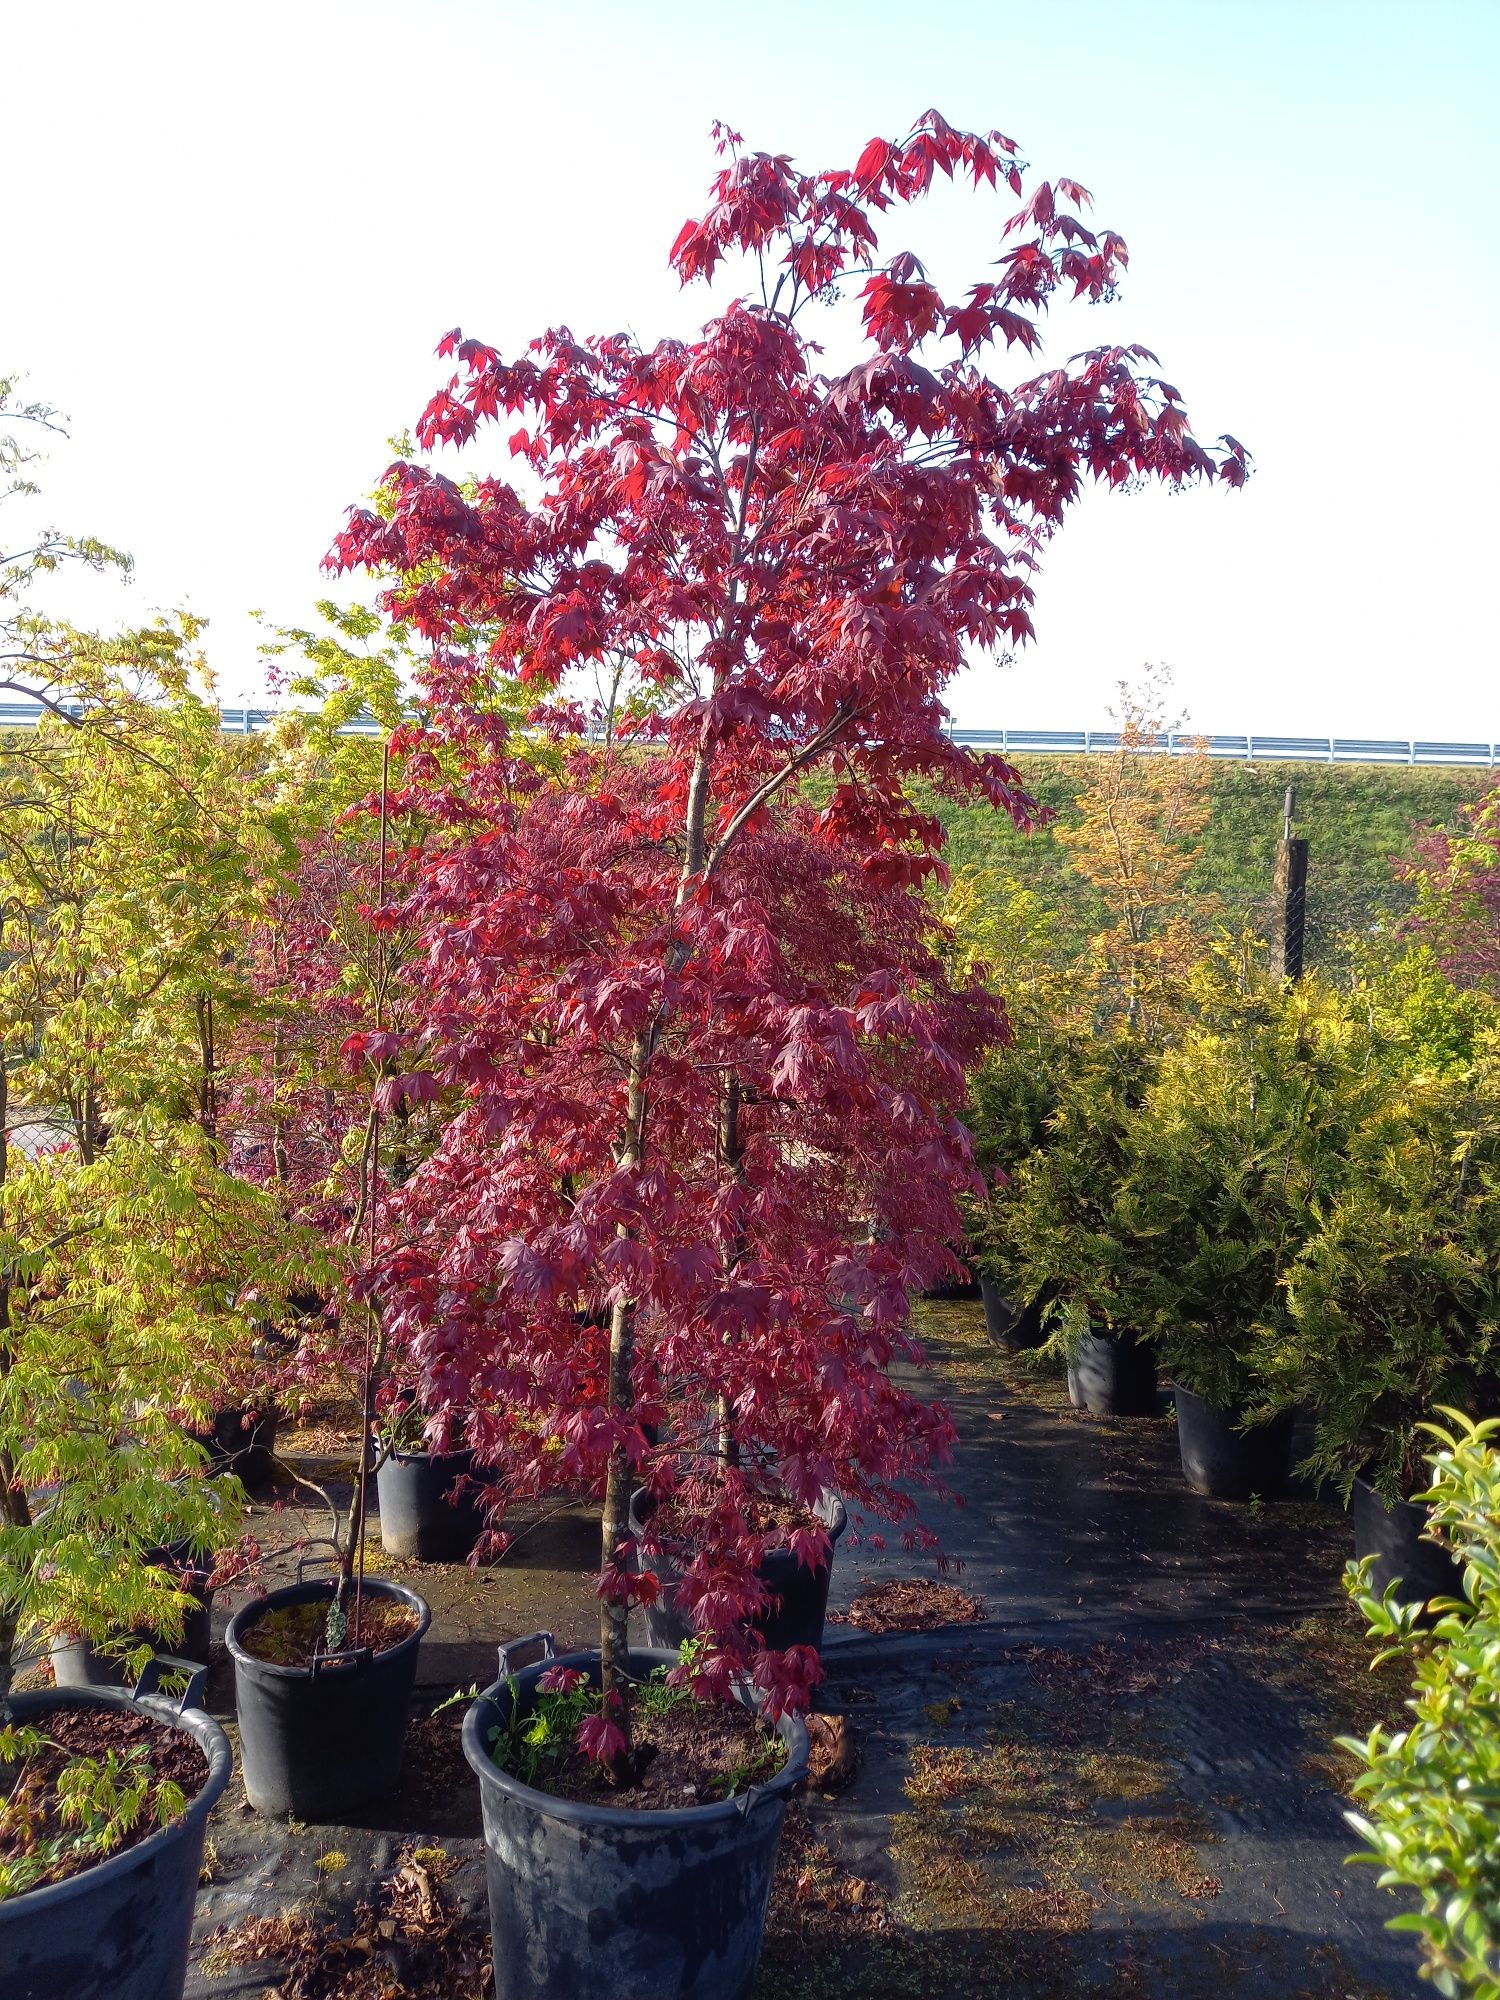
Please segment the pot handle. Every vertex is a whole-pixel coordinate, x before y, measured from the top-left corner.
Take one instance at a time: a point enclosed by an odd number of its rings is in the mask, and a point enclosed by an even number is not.
[[[509,1680],[517,1665],[535,1663],[531,1661],[514,1661],[512,1657],[531,1648],[539,1648],[538,1659],[544,1663],[556,1657],[554,1638],[550,1631],[538,1631],[501,1644],[497,1650],[499,1679],[503,1682]]]
[[[373,1649],[367,1645],[358,1645],[325,1652],[314,1653],[308,1664],[307,1671],[312,1679],[316,1679],[321,1670],[331,1667],[362,1668],[373,1656]]]
[[[768,1785],[752,1785],[736,1796],[734,1802],[741,1816],[748,1818],[758,1805],[774,1796],[772,1787]]]
[[[305,1554],[299,1557],[296,1564],[296,1580],[299,1585],[305,1580],[305,1573],[308,1568],[317,1566],[330,1567],[337,1564],[341,1559],[341,1553],[335,1544],[326,1538],[319,1538],[326,1540],[331,1553],[325,1554]]]
[[[181,1714],[190,1708],[203,1708],[208,1669],[206,1664],[163,1653],[156,1653],[145,1663],[133,1691],[133,1699],[158,1694],[164,1677],[168,1673],[187,1675],[186,1687],[177,1706]]]

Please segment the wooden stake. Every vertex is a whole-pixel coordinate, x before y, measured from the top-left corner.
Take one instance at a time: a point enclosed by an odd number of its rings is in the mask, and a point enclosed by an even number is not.
[[[1274,878],[1275,926],[1271,956],[1271,976],[1278,980],[1296,981],[1304,970],[1306,895],[1309,843],[1305,838],[1294,837],[1291,831],[1295,810],[1295,787],[1288,787],[1285,798],[1283,836],[1277,847]]]

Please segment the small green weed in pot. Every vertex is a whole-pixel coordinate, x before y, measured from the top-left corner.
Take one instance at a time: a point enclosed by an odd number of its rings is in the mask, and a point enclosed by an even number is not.
[[[524,1783],[545,1790],[566,1789],[569,1775],[587,1745],[589,1734],[610,1720],[601,1690],[577,1669],[553,1663],[539,1676],[530,1710],[519,1712],[519,1681],[513,1676],[508,1683],[512,1704],[510,1721],[489,1731],[489,1749],[496,1764]],[[650,1765],[652,1739],[668,1719],[706,1706],[690,1678],[706,1661],[710,1643],[702,1636],[682,1642],[677,1669],[659,1667],[645,1680],[633,1684],[632,1703],[640,1748],[636,1777]],[[698,1798],[700,1803],[729,1798],[774,1775],[784,1761],[785,1749],[778,1735],[767,1733],[721,1770]]]
[[[65,1878],[120,1849],[144,1826],[167,1827],[186,1810],[186,1796],[177,1783],[156,1776],[144,1745],[98,1757],[72,1754],[37,1727],[0,1728],[0,1778],[6,1782],[0,1801],[0,1901]]]

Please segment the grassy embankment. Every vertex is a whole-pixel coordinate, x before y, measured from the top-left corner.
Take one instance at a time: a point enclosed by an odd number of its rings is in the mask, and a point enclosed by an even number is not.
[[[1384,912],[1404,908],[1409,894],[1394,878],[1394,863],[1411,852],[1414,828],[1426,824],[1454,827],[1462,806],[1486,788],[1487,774],[1478,768],[1225,762],[1213,765],[1213,810],[1193,886],[1219,895],[1231,929],[1247,926],[1263,934],[1268,920],[1275,849],[1282,830],[1283,797],[1289,783],[1297,790],[1295,831],[1310,842],[1307,952],[1309,965],[1330,968],[1338,963],[1340,935],[1368,929]],[[1064,852],[1047,829],[1024,836],[988,808],[940,805],[949,834],[947,857],[951,868],[985,867],[1019,879],[1065,912],[1065,929],[1083,938],[1094,927],[1090,893],[1068,869]],[[1020,768],[1034,796],[1068,824],[1087,767],[1084,757],[1023,758]]]

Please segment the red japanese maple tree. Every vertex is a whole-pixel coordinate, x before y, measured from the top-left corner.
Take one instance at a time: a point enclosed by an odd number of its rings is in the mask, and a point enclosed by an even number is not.
[[[1126,259],[1120,237],[1084,225],[1089,196],[1072,181],[1039,182],[1008,221],[992,276],[950,300],[911,253],[885,254],[876,230],[945,175],[1022,193],[1024,170],[1011,140],[955,130],[930,111],[903,140],[872,140],[853,167],[809,174],[724,132],[709,210],[683,227],[670,256],[685,285],[724,272],[732,294],[693,340],[544,333],[515,361],[455,331],[439,347],[458,367],[417,428],[422,448],[467,444],[500,421],[523,473],[459,484],[414,461],[391,467],[380,509],[354,511],[329,560],[396,576],[387,607],[429,642],[426,727],[408,742],[410,794],[449,834],[403,914],[421,943],[421,1064],[466,1099],[437,1150],[402,1193],[384,1275],[384,1308],[421,1358],[436,1405],[474,1406],[469,1433],[519,1493],[581,1483],[603,1493],[601,1649],[607,1702],[590,1747],[620,1756],[628,1602],[655,1585],[631,1570],[631,1486],[685,1482],[699,1550],[684,1589],[725,1670],[762,1603],[756,1565],[766,1542],[742,1501],[769,1468],[791,1499],[810,1506],[827,1487],[899,1518],[904,1487],[948,1447],[947,1419],[893,1382],[912,1292],[947,1268],[972,1167],[958,1112],[964,1062],[997,1026],[995,1010],[947,987],[927,947],[923,879],[939,865],[940,825],[911,802],[911,781],[1031,818],[1015,770],[949,740],[942,694],[969,653],[1025,640],[1039,554],[1088,481],[1245,479],[1245,453],[1231,438],[1205,450],[1144,348],[1108,346],[1015,380],[1005,355],[1032,356],[1053,294],[1109,300]],[[561,786],[514,755],[492,689],[510,675],[536,690],[538,727],[578,727],[580,671],[632,684],[631,729],[573,751]],[[755,1670],[776,1703],[799,1699],[813,1664],[759,1655]],[[823,320],[863,357],[835,373],[820,366]],[[818,1559],[821,1531],[801,1528],[798,1553]]]

